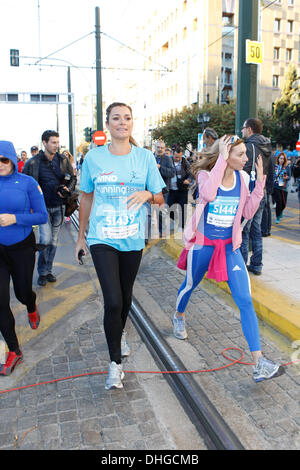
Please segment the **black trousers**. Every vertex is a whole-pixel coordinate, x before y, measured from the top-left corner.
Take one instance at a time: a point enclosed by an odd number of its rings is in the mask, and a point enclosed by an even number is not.
[[[267,193],[265,200],[265,205],[263,210],[261,226],[262,235],[269,235],[271,232],[272,219],[271,204],[271,195]]]
[[[121,338],[131,306],[133,286],[140,264],[142,256],[142,250],[136,251],[122,252],[108,245],[103,244],[91,245],[91,253],[102,291],[104,300],[104,329],[109,351],[110,359],[120,365],[121,361]]]
[[[273,196],[276,204],[276,210],[275,208],[276,213],[276,217],[279,217],[284,209],[285,209],[287,202],[288,192],[278,188],[274,188],[273,192]]]
[[[18,351],[19,345],[15,330],[15,320],[10,307],[10,280],[12,278],[14,290],[16,297],[22,304],[26,305],[29,314],[35,311],[36,294],[32,289],[32,281],[35,262],[35,239],[33,231],[26,239],[19,243],[9,246],[0,245],[0,331],[8,347],[9,351]]]
[[[175,204],[179,204],[179,205],[181,209],[181,219],[179,222],[179,224],[182,228],[183,229],[185,225],[186,213],[185,209],[188,202],[188,191],[170,190],[168,195],[167,202],[167,203],[170,208]],[[171,212],[170,215],[171,218],[174,219],[174,212]]]

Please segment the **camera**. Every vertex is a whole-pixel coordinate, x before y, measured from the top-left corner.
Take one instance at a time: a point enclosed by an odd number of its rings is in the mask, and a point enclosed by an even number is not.
[[[56,187],[56,194],[58,194],[61,198],[61,196],[65,199],[69,197],[70,196],[70,192],[65,189],[65,185],[67,188],[72,178],[70,174],[65,174],[62,183]]]

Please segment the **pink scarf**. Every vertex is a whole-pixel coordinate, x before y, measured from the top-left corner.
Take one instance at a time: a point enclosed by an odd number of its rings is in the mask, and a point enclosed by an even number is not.
[[[226,260],[226,256],[225,245],[232,243],[232,238],[224,240],[219,239],[213,240],[209,239],[199,232],[197,230],[196,237],[190,241],[187,247],[183,249],[178,260],[177,265],[178,269],[187,270],[187,258],[189,250],[194,244],[201,240],[201,244],[205,246],[214,246],[215,248],[211,259],[206,277],[209,279],[215,279],[217,282],[228,281],[227,265]]]

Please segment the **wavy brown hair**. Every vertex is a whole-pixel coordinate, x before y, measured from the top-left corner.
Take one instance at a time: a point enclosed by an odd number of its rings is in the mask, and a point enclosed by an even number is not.
[[[133,117],[132,108],[128,105],[124,103],[117,102],[113,102],[115,103],[110,104],[106,110],[106,123],[108,123],[110,114],[113,108],[118,107],[125,107],[129,109],[132,119]],[[129,141],[131,144],[137,147],[138,147],[138,145],[134,138],[131,136],[130,135]]]
[[[279,165],[279,159],[282,155],[284,158],[283,168],[285,168],[288,164],[288,160],[286,154],[283,152],[282,152],[277,156],[276,160],[276,164]]]
[[[212,146],[205,148],[199,153],[201,160],[196,162],[191,165],[191,172],[194,178],[196,179],[199,172],[203,170],[210,172],[215,165],[220,153],[219,149],[219,145],[220,139],[217,139]],[[234,147],[239,145],[245,141],[239,137],[231,146],[230,152]]]

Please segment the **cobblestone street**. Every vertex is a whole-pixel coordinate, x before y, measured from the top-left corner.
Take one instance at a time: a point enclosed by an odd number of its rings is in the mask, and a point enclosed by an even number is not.
[[[197,288],[192,295],[186,311],[186,320],[188,336],[187,342],[172,339],[172,331],[171,318],[174,313],[177,291],[184,279],[183,273],[176,268],[175,263],[172,258],[166,259],[164,252],[154,248],[139,273],[138,280],[151,296],[155,292],[154,299],[166,315],[164,334],[171,341],[175,351],[181,351],[181,359],[185,361],[184,352],[188,342],[198,354],[197,363],[192,365],[193,369],[206,369],[219,367],[229,362],[221,356],[223,349],[236,346],[245,352],[245,362],[251,362],[248,346],[243,336],[238,311],[212,292],[205,291],[202,286]],[[287,366],[285,375],[256,385],[252,379],[252,366],[237,365],[214,373],[200,374],[197,378],[210,398],[223,407],[228,397],[247,414],[251,423],[265,441],[265,445],[271,449],[300,449],[300,365]],[[294,351],[289,343],[265,326],[261,324],[261,338],[263,351],[266,356],[281,363],[291,362],[290,354]],[[229,422],[235,431],[235,418],[227,410]],[[234,359],[239,358],[239,353],[230,351],[228,355]]]

